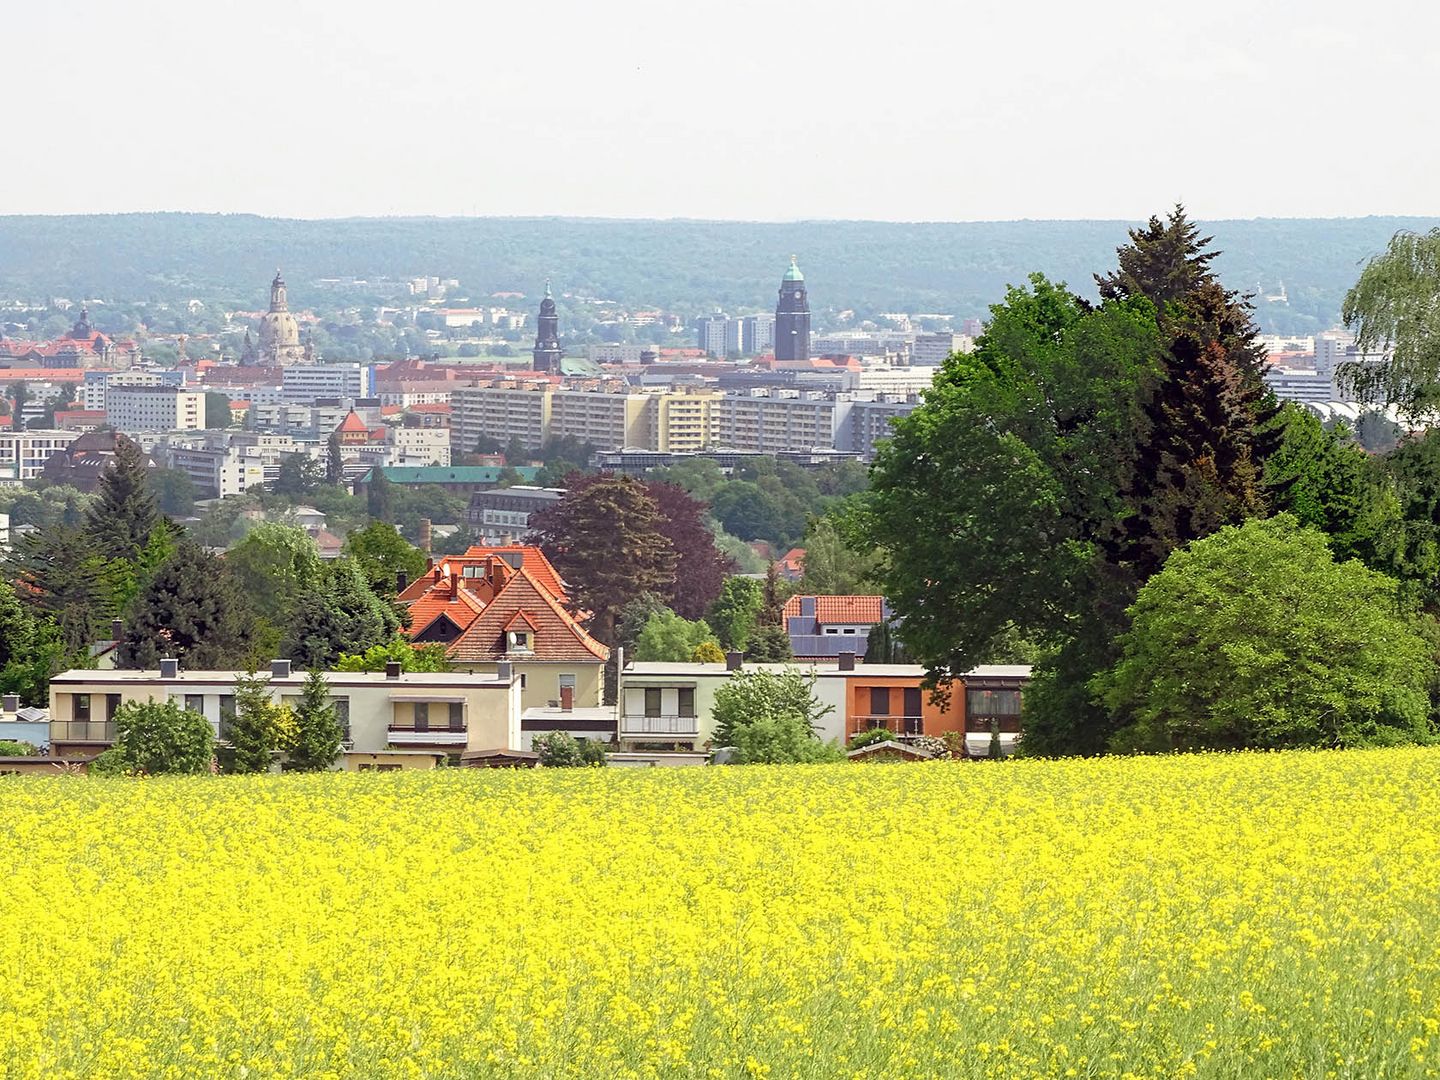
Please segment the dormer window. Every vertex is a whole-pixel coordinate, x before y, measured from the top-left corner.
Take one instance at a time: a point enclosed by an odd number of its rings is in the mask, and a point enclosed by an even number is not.
[[[513,630],[508,632],[508,650],[514,652],[532,652],[531,634],[524,630]]]

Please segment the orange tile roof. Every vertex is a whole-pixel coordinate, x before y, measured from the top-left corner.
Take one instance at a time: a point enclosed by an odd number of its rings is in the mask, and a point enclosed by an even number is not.
[[[610,650],[590,636],[545,587],[538,583],[523,567],[510,580],[466,631],[448,647],[447,655],[456,662],[514,659],[581,662],[606,661]],[[506,630],[522,612],[534,627],[531,650],[523,654],[507,652]]]
[[[336,430],[343,433],[360,433],[369,434],[369,426],[352,409],[346,416]]]
[[[884,597],[877,595],[848,595],[844,596],[814,596],[817,624],[874,625],[883,621]],[[783,614],[786,619],[801,617],[801,601],[806,598],[796,594],[787,600]]]
[[[521,568],[563,603],[567,598],[567,591],[563,580],[540,548],[535,545],[471,546],[461,557],[468,560],[478,560],[490,555],[502,555],[508,553],[519,553],[521,557]]]
[[[457,589],[453,595],[448,587],[431,588],[431,591],[409,606],[411,624],[408,634],[413,637],[420,634],[442,615],[446,617],[462,631],[468,628],[483,610],[485,605],[464,588]]]

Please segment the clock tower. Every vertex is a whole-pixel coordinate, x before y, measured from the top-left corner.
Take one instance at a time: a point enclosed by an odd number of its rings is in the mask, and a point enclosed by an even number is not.
[[[560,374],[563,354],[558,339],[558,318],[548,279],[540,308],[537,323],[537,335],[533,351],[533,371],[542,373]]]
[[[810,312],[804,278],[793,255],[790,266],[783,275],[775,316],[774,337],[774,353],[777,361],[808,361],[810,340]]]

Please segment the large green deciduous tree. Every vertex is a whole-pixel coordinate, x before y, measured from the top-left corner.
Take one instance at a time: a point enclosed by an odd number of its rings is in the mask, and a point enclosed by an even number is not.
[[[277,626],[286,625],[299,599],[320,584],[324,572],[316,543],[302,528],[271,522],[263,522],[252,528],[242,541],[227,552],[224,560],[232,575],[258,615]]]
[[[1123,654],[1113,669],[1095,679],[1094,688],[1124,727],[1113,737],[1113,748],[1130,749],[1351,746],[1431,740],[1429,689],[1434,671],[1432,648],[1413,617],[1398,607],[1396,582],[1356,561],[1336,562],[1323,535],[1287,514],[1228,527],[1173,554],[1162,569],[1142,587],[1131,610],[1132,626],[1118,639]]]
[[[706,619],[723,648],[729,650],[744,650],[759,614],[763,599],[763,586],[753,578],[733,576],[726,579],[719,595],[711,606]]]
[[[1078,637],[1108,639],[1121,623],[1133,589],[1124,572],[1106,565],[1102,545],[1126,510],[1123,494],[1131,485],[1136,434],[1147,422],[1139,399],[1154,373],[1161,340],[1152,305],[1142,298],[1091,306],[1037,274],[1027,289],[1011,289],[971,354],[955,355],[941,368],[921,407],[896,423],[893,438],[879,447],[870,488],[846,521],[856,543],[882,549],[881,589],[904,624],[900,634],[914,659],[928,667],[936,684],[944,685],[989,655],[991,644],[1012,629],[1062,642]],[[1065,722],[1084,726],[1085,716]]]
[[[113,754],[125,765],[125,771],[138,771],[153,775],[170,773],[195,774],[210,771],[214,752],[214,731],[210,723],[200,714],[168,702],[129,702],[119,707],[115,713],[116,741]]]
[[[634,649],[634,660],[645,662],[686,662],[690,660],[696,648],[706,642],[719,646],[708,624],[700,620],[690,621],[671,611],[664,611],[652,615],[638,636]]]
[[[791,669],[780,671],[757,670],[736,672],[716,691],[712,711],[715,724],[714,743],[720,746],[733,745],[738,729],[765,717],[795,719],[812,738],[820,721],[833,710],[833,706],[821,705],[814,692],[816,675]]]
[[[879,555],[872,549],[858,550],[848,544],[842,532],[830,517],[821,517],[812,522],[804,540],[803,575],[799,588],[800,593],[819,595],[851,595],[872,593],[876,587],[875,576]]]
[[[1415,415],[1440,407],[1440,228],[1421,234],[1402,230],[1392,238],[1385,252],[1372,259],[1345,298],[1341,312],[1345,323],[1354,333],[1359,351],[1381,359],[1343,364],[1336,374],[1338,383],[1356,392],[1361,400],[1395,405]]]
[[[397,574],[404,573],[411,582],[425,572],[425,557],[421,552],[402,537],[394,525],[377,520],[366,527],[351,533],[345,540],[344,550],[355,562],[374,591],[381,597],[392,597],[396,594]]]

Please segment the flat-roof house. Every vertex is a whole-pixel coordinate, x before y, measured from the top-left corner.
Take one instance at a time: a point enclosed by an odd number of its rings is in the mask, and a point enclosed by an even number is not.
[[[326,679],[346,736],[339,767],[349,770],[428,768],[447,758],[457,763],[464,753],[522,749],[519,673],[504,665],[489,673],[401,673],[398,663],[385,672],[326,672]],[[229,718],[233,715],[235,682],[244,672],[221,670],[182,670],[174,660],[165,660],[159,670],[68,670],[51,679],[49,739],[53,754],[76,758],[92,757],[114,744],[116,710],[130,702],[172,702],[204,715],[223,741]],[[306,676],[284,661],[275,661],[268,680],[273,700],[291,704],[299,700]]]

